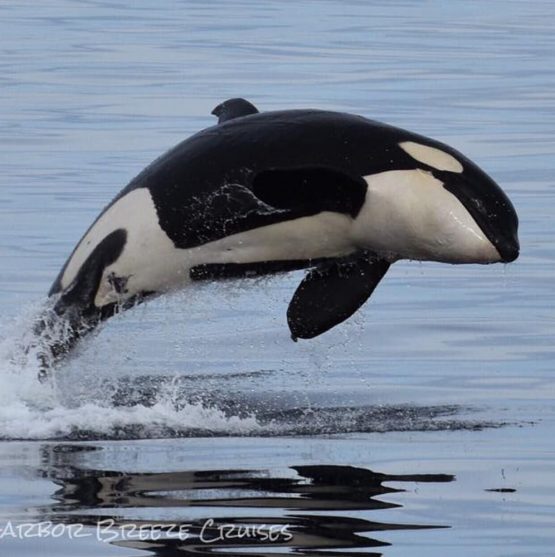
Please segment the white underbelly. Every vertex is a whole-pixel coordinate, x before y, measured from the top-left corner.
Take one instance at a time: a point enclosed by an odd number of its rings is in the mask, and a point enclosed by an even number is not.
[[[233,235],[187,250],[186,259],[188,268],[207,263],[248,263],[252,262],[309,259],[324,257],[335,257],[347,254],[354,250],[354,246],[350,239],[351,218],[337,213],[323,212],[316,215],[278,223],[254,229]]]
[[[194,267],[207,264],[240,264],[262,262],[345,256],[357,249],[351,239],[352,217],[332,212],[323,212],[316,215],[273,224],[233,235],[189,249],[177,249],[162,231],[155,235],[149,229],[149,238],[144,238],[140,228],[129,230],[126,246],[117,261],[105,269],[95,300],[97,307],[120,300],[122,295],[117,293],[108,278],[112,274],[127,278],[125,298],[144,291],[165,292],[186,286],[190,281],[190,270]]]

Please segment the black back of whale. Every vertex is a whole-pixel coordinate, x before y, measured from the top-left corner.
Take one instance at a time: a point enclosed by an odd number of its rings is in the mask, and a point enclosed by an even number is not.
[[[397,145],[404,140],[403,131],[353,115],[314,110],[290,110],[253,114],[232,119],[202,131],[183,141],[151,164],[124,188],[114,201],[135,189],[145,187],[149,189],[157,209],[160,225],[178,248],[190,248],[227,235],[276,222],[313,214],[327,210],[355,215],[364,201],[367,185],[360,177],[384,171],[415,168],[415,161]],[[229,216],[247,215],[251,217],[237,223],[234,229],[223,230],[218,224],[221,220],[229,221]],[[406,131],[406,139],[416,137]]]
[[[314,214],[325,210],[356,215],[364,202],[367,186],[362,177],[392,170],[409,170],[420,168],[433,174],[462,202],[485,232],[492,232],[491,241],[498,245],[495,230],[516,230],[514,207],[501,188],[466,157],[449,146],[418,134],[356,115],[320,110],[291,110],[245,114],[244,99],[232,99],[240,104],[236,105],[238,116],[233,116],[233,104],[223,103],[226,120],[191,136],[153,162],[125,187],[112,203],[134,189],[145,187],[151,192],[162,228],[178,248],[189,248],[238,232],[277,222]],[[464,172],[459,174],[442,171],[417,161],[398,145],[405,141],[411,141],[439,149],[454,156],[463,166]],[[231,225],[230,229],[220,226],[224,219]],[[481,188],[486,179],[489,187]]]

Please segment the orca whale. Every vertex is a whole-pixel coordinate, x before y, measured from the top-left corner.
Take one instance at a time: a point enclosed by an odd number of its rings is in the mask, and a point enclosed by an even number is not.
[[[151,163],[112,200],[81,238],[48,292],[54,303],[54,318],[66,322],[70,335],[48,344],[50,365],[69,351],[77,340],[110,316],[148,298],[204,280],[249,277],[309,269],[289,303],[287,319],[293,340],[314,338],[350,317],[370,296],[393,262],[402,259],[425,260],[453,263],[480,263],[511,262],[519,256],[518,221],[515,209],[501,188],[473,162],[451,147],[418,134],[355,115],[313,109],[261,112],[245,99],[229,99],[212,111],[219,123],[188,138]],[[53,317],[37,324],[37,332],[44,333]]]

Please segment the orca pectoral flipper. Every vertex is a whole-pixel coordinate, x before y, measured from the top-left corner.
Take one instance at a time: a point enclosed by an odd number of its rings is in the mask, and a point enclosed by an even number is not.
[[[308,167],[263,170],[255,176],[252,185],[253,191],[260,200],[274,207],[282,209],[303,208],[310,212],[332,211],[347,214],[356,217],[365,200],[367,185],[363,178],[359,176],[352,176],[338,169],[325,167]]]
[[[356,258],[334,262],[311,270],[305,277],[297,289],[289,305],[287,312],[287,318],[293,340],[300,338],[306,339],[313,338],[325,332],[348,318],[365,303],[389,268],[390,263],[382,259],[371,259],[367,253]]]

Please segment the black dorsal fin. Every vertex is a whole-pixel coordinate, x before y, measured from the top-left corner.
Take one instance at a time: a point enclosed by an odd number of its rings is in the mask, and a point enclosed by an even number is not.
[[[214,108],[211,113],[212,114],[218,117],[218,125],[226,121],[236,118],[258,113],[258,109],[250,102],[242,98],[232,98],[223,102]]]

